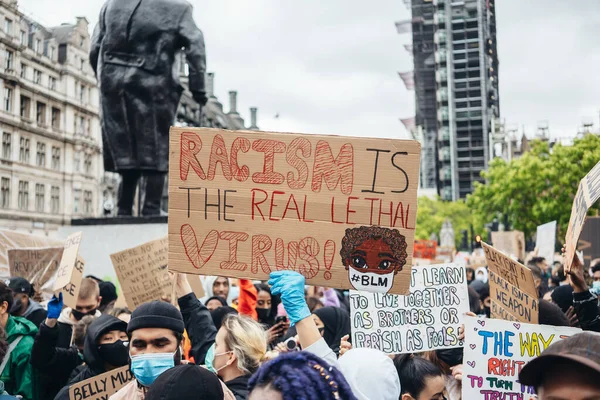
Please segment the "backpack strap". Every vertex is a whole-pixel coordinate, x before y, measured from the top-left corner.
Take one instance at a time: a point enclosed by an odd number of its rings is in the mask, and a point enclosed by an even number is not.
[[[12,352],[17,346],[22,339],[24,337],[22,336],[23,335],[19,336],[9,345],[3,361],[0,365],[0,375],[3,372],[10,358],[10,356]]]

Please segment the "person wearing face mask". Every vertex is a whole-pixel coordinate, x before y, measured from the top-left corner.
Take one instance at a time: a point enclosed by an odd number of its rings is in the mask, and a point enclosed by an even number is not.
[[[280,342],[283,335],[289,327],[289,322],[285,319],[276,323],[277,310],[280,300],[278,296],[273,296],[269,286],[263,283],[254,284],[257,294],[256,310],[258,322],[267,330],[269,345],[274,345]]]
[[[69,386],[111,370],[127,365],[129,361],[128,338],[126,331],[128,325],[117,318],[110,315],[102,315],[90,324],[86,335],[83,354],[85,366],[78,375],[71,380],[58,394],[54,400],[69,400]]]
[[[82,353],[85,341],[85,330],[95,317],[89,316],[84,318],[73,326],[73,345],[68,348],[57,347],[59,332],[57,321],[63,308],[62,292],[58,297],[54,296],[48,304],[48,311],[46,320],[40,324],[31,353],[31,364],[40,374],[40,400],[52,400],[61,389],[66,385],[75,369],[83,363]]]
[[[0,325],[5,331],[9,346],[6,354],[0,368],[0,380],[5,384],[5,390],[13,395],[18,395],[26,400],[37,399],[39,386],[38,375],[31,365],[30,361],[31,353],[37,328],[31,322],[24,318],[10,315],[10,310],[13,304],[13,292],[4,282],[0,282]]]
[[[401,354],[394,357],[394,364],[397,370],[401,385],[401,393],[400,400],[445,400],[445,382],[444,375],[441,369],[430,361],[412,354]]]
[[[14,292],[14,302],[10,311],[12,316],[20,316],[25,318],[32,322],[37,328],[46,318],[47,313],[40,304],[32,299],[35,293],[33,287],[26,279],[19,277],[15,277],[10,279],[8,286]]]
[[[252,374],[257,371],[267,350],[267,335],[261,325],[247,316],[228,314],[224,319],[213,344],[206,355],[205,366],[219,376],[237,400],[245,400],[249,397],[248,382]]]
[[[204,360],[209,349],[215,341],[216,331],[209,311],[195,296],[185,274],[175,274],[174,287],[181,312],[171,304],[158,301],[143,304],[133,311],[127,328],[130,344],[129,349],[130,367],[135,379],[108,399],[113,400],[144,400],[147,390],[161,374],[174,366],[182,363],[182,353],[181,346],[185,329],[192,344],[190,355],[196,360]]]
[[[63,309],[59,317],[57,326],[59,331],[57,341],[57,347],[68,349],[72,343],[72,331],[73,325],[87,315],[98,317],[102,314],[98,310],[102,299],[100,295],[99,285],[94,279],[89,278],[82,279],[77,301],[76,306],[74,309],[68,307]]]

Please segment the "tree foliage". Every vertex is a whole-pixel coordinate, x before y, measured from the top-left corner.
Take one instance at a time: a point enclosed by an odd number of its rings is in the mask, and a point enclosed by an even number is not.
[[[535,234],[537,226],[554,220],[558,221],[558,237],[563,238],[566,233],[574,197],[580,180],[600,161],[600,136],[589,134],[584,137],[576,140],[572,146],[555,145],[551,150],[546,142],[533,141],[531,150],[518,159],[507,162],[501,159],[496,159],[491,162],[488,171],[481,173],[486,180],[486,184],[476,184],[475,190],[467,199],[467,204],[477,224],[489,223],[495,217],[507,216],[511,229],[524,231],[526,237],[531,237]],[[600,208],[596,205],[590,212],[596,214]]]
[[[428,240],[433,232],[439,237],[443,222],[447,219],[451,220],[454,230],[456,247],[459,248],[462,237],[461,230],[466,230],[470,233],[471,224],[474,224],[474,234],[483,234],[483,224],[476,225],[471,212],[465,202],[461,200],[453,202],[448,202],[442,201],[439,197],[434,199],[426,197],[419,197],[418,202],[416,237],[418,239]]]

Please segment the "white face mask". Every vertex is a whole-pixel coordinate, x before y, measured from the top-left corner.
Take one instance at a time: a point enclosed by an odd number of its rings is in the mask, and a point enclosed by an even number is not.
[[[388,293],[392,287],[394,282],[394,269],[385,274],[378,274],[371,272],[360,272],[348,265],[349,280],[354,289],[361,291],[365,291],[377,293]]]

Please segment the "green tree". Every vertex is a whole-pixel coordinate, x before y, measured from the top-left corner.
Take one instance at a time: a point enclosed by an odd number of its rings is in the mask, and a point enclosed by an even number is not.
[[[470,233],[471,224],[473,224],[475,234],[483,234],[483,224],[475,224],[472,214],[465,202],[461,200],[453,202],[442,201],[439,197],[433,199],[426,197],[419,197],[418,202],[416,237],[418,239],[428,240],[433,232],[439,237],[443,222],[447,219],[451,220],[455,233],[455,239],[457,249],[462,239],[462,230],[466,230]]]
[[[528,238],[535,234],[537,226],[554,220],[558,221],[558,238],[565,238],[573,201],[579,182],[596,164],[600,159],[600,136],[589,134],[584,137],[576,140],[572,146],[555,145],[551,150],[546,142],[533,141],[531,150],[518,159],[507,162],[498,158],[492,161],[488,170],[481,175],[487,180],[485,184],[476,184],[474,192],[467,198],[467,204],[477,224],[489,223],[494,217],[507,215],[511,229],[523,231]],[[590,213],[597,213],[599,209],[597,205]]]

